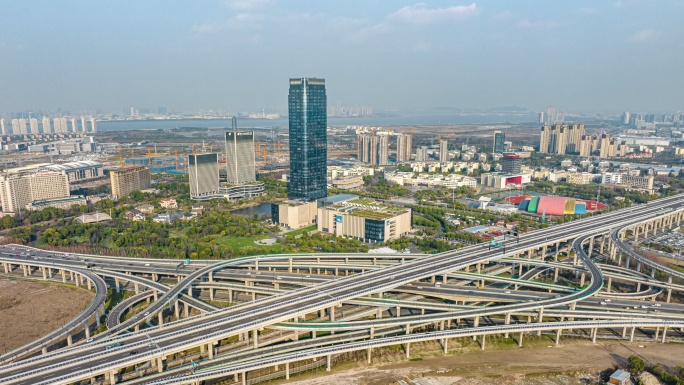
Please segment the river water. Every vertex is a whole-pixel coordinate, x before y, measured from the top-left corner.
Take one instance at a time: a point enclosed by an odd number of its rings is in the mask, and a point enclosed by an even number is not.
[[[456,115],[412,115],[390,116],[378,116],[343,118],[328,118],[328,125],[333,126],[361,125],[366,126],[391,126],[414,125],[440,125],[463,124],[510,123],[516,123],[535,122],[536,116],[531,113],[522,113],[520,114],[478,114]],[[176,119],[174,120],[151,120],[129,121],[101,121],[97,123],[98,131],[115,131],[149,129],[199,128],[228,128],[233,126],[230,119]],[[288,118],[279,118],[277,119],[238,119],[238,128],[242,129],[247,128],[288,128]]]
[[[252,216],[256,213],[260,215],[266,214],[271,215],[271,203],[262,203],[257,206],[253,206],[234,210],[231,211],[231,214],[237,214],[241,215]]]

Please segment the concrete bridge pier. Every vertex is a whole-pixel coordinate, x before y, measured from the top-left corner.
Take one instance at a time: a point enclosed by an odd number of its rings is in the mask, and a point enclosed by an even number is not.
[[[522,347],[523,345],[523,332],[520,332],[519,335],[518,343],[518,347]]]
[[[119,279],[117,278],[115,278],[115,283],[114,287],[116,292],[119,293],[120,293]]]
[[[635,327],[632,327],[631,330],[630,335],[629,342],[633,342],[634,339]]]
[[[405,350],[405,354],[407,359],[409,358],[410,354],[410,342],[404,344]]]
[[[158,326],[162,326],[163,324],[163,310],[160,310],[158,314]]]
[[[367,347],[367,363],[370,364],[371,364],[372,350],[373,349],[369,347],[368,349]]]
[[[485,348],[486,335],[484,334],[483,333],[481,340],[481,350],[484,350]]]
[[[665,343],[666,342],[667,326],[664,326],[663,331],[661,343]]]
[[[612,278],[613,277],[608,277],[606,288],[607,293],[609,293],[611,292]]]
[[[326,371],[331,371],[331,356],[329,353],[326,357]]]
[[[631,257],[628,255],[625,259],[625,268],[629,269],[630,267]]]
[[[540,309],[539,307],[538,318],[538,323],[540,323],[541,324],[543,320],[543,307],[541,307]],[[540,330],[538,330],[537,335],[540,336],[542,331]]]
[[[89,326],[87,318],[84,322],[84,328],[86,339],[89,339],[90,337],[90,333]]]
[[[184,318],[188,318],[189,317],[190,309],[189,305],[186,303],[184,303]]]
[[[557,283],[558,281],[559,273],[559,269],[557,266],[554,270],[554,283]]]
[[[591,332],[592,343],[596,344],[597,332],[597,328],[593,328],[592,327]]]
[[[176,299],[172,306],[173,306],[174,310],[174,314],[176,319],[180,319],[180,315],[178,299]]]
[[[473,327],[475,328],[479,327],[479,322],[480,316],[476,316],[474,319],[474,322]],[[474,342],[475,340],[476,342],[477,336],[474,335],[473,338]]]
[[[73,343],[73,338],[71,333],[70,332],[67,336],[67,346],[71,346]]]
[[[558,328],[556,333],[555,344],[556,346],[559,345],[560,338],[562,333],[562,329]]]
[[[656,327],[654,338],[654,341],[657,342],[659,338],[660,331],[660,327]]]
[[[506,313],[505,316],[505,325],[509,325],[510,323],[510,319],[511,315],[510,313]],[[509,332],[507,331],[504,336],[505,338],[509,338]]]
[[[286,378],[288,381],[290,377],[289,362],[287,363],[285,363],[285,370]]]

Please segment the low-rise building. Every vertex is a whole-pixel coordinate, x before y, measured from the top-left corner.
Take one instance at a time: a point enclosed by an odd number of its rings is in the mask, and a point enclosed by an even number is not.
[[[271,205],[272,222],[285,229],[297,229],[312,225],[316,222],[317,210],[317,201],[307,202],[296,200],[289,200]]]
[[[175,199],[176,198],[162,198],[160,201],[160,205],[161,207],[169,209],[178,207],[177,202]]]
[[[572,184],[584,185],[592,183],[600,180],[600,175],[596,174],[587,173],[586,171],[581,173],[574,173],[568,175],[567,181]]]
[[[631,376],[629,372],[621,370],[616,370],[610,377],[608,382],[609,384],[622,385],[631,385]]]
[[[498,188],[503,189],[510,185],[522,185],[527,184],[531,182],[531,174],[517,174],[495,173],[486,173],[481,175],[480,183],[484,186]]]
[[[364,185],[363,176],[343,176],[335,179],[332,179],[331,183],[332,187],[344,190],[351,190],[356,189]]]
[[[358,198],[319,208],[318,213],[318,227],[319,231],[360,240],[365,242],[378,243],[394,240],[408,234],[411,229],[411,208],[391,206],[368,199]]]
[[[170,223],[179,220],[190,220],[196,217],[188,213],[189,214],[184,214],[179,210],[174,211],[167,211],[163,213],[158,214],[153,217],[153,222],[166,223]]]
[[[153,213],[154,211],[154,206],[149,204],[142,204],[144,205],[137,206],[135,209],[142,213]]]
[[[257,181],[255,182],[248,182],[235,185],[227,184],[219,187],[218,197],[222,197],[229,201],[232,200],[255,197],[265,195],[265,187],[263,182]]]
[[[26,210],[31,211],[36,211],[41,210],[45,208],[50,207],[62,209],[70,209],[74,205],[86,205],[87,203],[85,196],[70,196],[66,197],[56,198],[34,201],[26,205]]]

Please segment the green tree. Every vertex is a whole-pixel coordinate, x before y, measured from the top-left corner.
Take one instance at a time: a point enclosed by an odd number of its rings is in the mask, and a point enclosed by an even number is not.
[[[637,373],[642,372],[645,368],[645,362],[639,356],[633,355],[628,358],[628,361],[630,365],[630,371],[633,373]]]

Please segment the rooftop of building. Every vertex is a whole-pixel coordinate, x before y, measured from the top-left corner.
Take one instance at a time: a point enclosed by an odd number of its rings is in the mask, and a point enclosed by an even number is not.
[[[347,213],[352,215],[370,219],[382,220],[387,219],[399,214],[405,213],[408,209],[401,206],[392,206],[367,198],[356,198],[354,199],[346,200],[326,207],[329,209]]]
[[[66,172],[88,169],[95,167],[102,167],[102,164],[100,162],[88,160],[83,161],[71,162],[60,164],[53,164],[44,167],[47,169],[57,171],[68,171]]]

